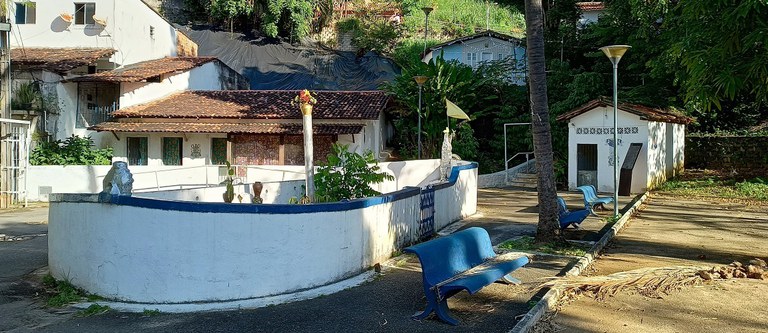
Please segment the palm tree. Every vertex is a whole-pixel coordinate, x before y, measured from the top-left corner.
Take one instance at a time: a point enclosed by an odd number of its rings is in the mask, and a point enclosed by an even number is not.
[[[538,243],[547,243],[552,242],[561,243],[565,241],[558,224],[558,208],[556,200],[556,192],[553,162],[553,153],[548,106],[544,41],[544,32],[542,0],[525,0],[526,19],[527,51],[532,128],[534,151],[536,157],[535,161],[538,172],[538,186],[539,218],[535,240]]]

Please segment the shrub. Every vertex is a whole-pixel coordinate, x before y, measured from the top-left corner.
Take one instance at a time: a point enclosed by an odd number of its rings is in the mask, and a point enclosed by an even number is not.
[[[64,141],[59,140],[48,142],[38,142],[37,146],[33,149],[30,155],[30,163],[33,165],[110,165],[113,152],[112,148],[108,148],[100,149],[94,148],[94,142],[89,136],[81,137],[73,135]]]
[[[316,202],[333,202],[345,199],[352,199],[373,196],[381,194],[371,188],[372,184],[380,183],[386,180],[391,180],[395,178],[387,173],[381,172],[372,152],[368,151],[363,155],[348,151],[348,145],[334,144],[326,164],[321,166],[318,170],[314,180],[316,188],[315,198]]]

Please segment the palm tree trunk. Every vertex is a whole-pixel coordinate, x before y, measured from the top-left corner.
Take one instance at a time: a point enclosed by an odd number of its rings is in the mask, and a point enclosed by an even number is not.
[[[533,141],[536,165],[538,172],[538,186],[539,218],[535,240],[537,243],[554,242],[560,243],[565,241],[559,228],[553,160],[553,154],[548,106],[546,79],[546,64],[545,60],[543,14],[542,0],[526,0],[525,4],[526,14],[527,53],[529,76],[529,84]]]

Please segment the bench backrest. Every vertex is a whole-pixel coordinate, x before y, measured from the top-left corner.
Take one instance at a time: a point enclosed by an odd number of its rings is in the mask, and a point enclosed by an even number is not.
[[[591,185],[586,185],[576,188],[579,190],[583,192],[584,196],[585,204],[588,204],[597,199],[597,196],[595,188]]]
[[[455,233],[451,235],[432,240],[406,248],[405,252],[415,253],[418,257],[422,266],[423,276],[425,283],[432,286],[482,263],[487,259],[495,256],[489,235],[486,230],[478,227],[473,227]]]

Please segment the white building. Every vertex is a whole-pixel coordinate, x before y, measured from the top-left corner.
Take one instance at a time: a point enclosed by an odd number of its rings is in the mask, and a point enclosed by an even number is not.
[[[597,22],[602,14],[605,10],[605,6],[603,2],[577,2],[576,6],[581,13],[581,15],[578,21],[578,27],[583,28],[589,24]]]
[[[88,127],[107,120],[113,112],[123,107],[150,102],[177,92],[191,89],[200,90],[247,89],[249,84],[243,77],[217,59],[197,57],[197,45],[141,0],[97,0],[86,2],[73,2],[58,0],[40,0],[32,2],[16,2],[10,7],[12,22],[11,51],[13,83],[12,99],[24,101],[21,92],[33,86],[42,97],[33,102],[15,103],[13,115],[18,118],[30,119],[38,123],[37,128],[55,139],[64,139],[72,135],[85,136],[90,134],[99,148],[108,145],[101,140],[105,137],[90,131]]]
[[[628,103],[619,103],[618,118],[618,141],[619,167],[624,169],[624,178],[631,174],[631,193],[641,193],[657,186],[683,170],[684,164],[685,125],[693,120],[672,110],[664,110]],[[597,99],[559,116],[556,120],[568,122],[569,135],[568,162],[568,183],[571,190],[583,185],[593,185],[600,192],[614,192],[613,143],[613,103],[606,99]],[[632,160],[637,157],[632,169]]]
[[[304,165],[302,116],[297,105],[290,103],[299,91],[269,91],[241,90],[237,91],[191,91],[181,92],[149,103],[121,109],[113,114],[113,120],[95,125],[90,129],[110,133],[105,139],[114,150],[114,161],[123,160],[134,166],[139,165],[158,166],[179,165],[188,166],[221,165],[228,161],[238,165]],[[315,161],[325,161],[333,143],[349,144],[349,150],[361,153],[370,150],[377,158],[384,147],[384,111],[389,99],[383,91],[356,91],[352,92],[318,91],[316,95],[317,103],[313,110],[314,157]]]
[[[493,31],[488,30],[476,34],[459,38],[436,45],[428,49],[422,60],[426,62],[442,57],[445,61],[455,60],[475,68],[484,62],[504,60],[510,58],[515,59],[516,67],[511,79],[518,85],[525,85],[526,65],[526,59],[525,44],[520,39]]]

